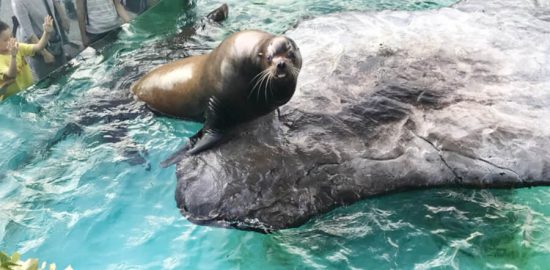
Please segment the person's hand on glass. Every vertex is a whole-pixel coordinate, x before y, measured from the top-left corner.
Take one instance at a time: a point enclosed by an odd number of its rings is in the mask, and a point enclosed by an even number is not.
[[[44,18],[43,29],[46,33],[50,33],[54,30],[53,25],[53,21],[52,17],[48,15]]]
[[[10,51],[11,55],[15,57],[17,54],[19,48],[19,44],[15,38],[10,38],[10,40],[8,42],[8,50]]]

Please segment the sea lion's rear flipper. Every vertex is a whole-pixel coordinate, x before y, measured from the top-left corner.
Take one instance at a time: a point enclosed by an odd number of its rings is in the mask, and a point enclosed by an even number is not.
[[[185,157],[197,154],[214,146],[221,142],[223,137],[224,137],[222,133],[212,132],[201,130],[191,137],[190,137],[188,142],[162,162],[160,167],[165,168],[174,164],[180,161]]]
[[[165,160],[160,163],[161,167],[165,168],[174,164],[180,161],[185,157],[187,152],[191,147],[190,142],[186,142],[184,146],[183,146],[171,155]]]
[[[191,137],[189,139],[184,145],[175,152],[172,154],[165,160],[160,164],[162,168],[165,168],[174,164],[180,161],[184,158],[189,155],[188,151],[194,147],[197,141],[199,141],[203,136],[204,131],[201,129],[195,134]]]

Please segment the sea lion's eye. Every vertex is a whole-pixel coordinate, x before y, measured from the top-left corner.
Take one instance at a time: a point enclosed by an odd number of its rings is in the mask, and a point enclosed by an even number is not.
[[[294,60],[296,56],[295,56],[294,52],[290,51],[292,52],[289,52],[287,56],[289,57],[287,58]]]
[[[271,62],[273,58],[274,57],[270,55],[267,57],[267,61]]]

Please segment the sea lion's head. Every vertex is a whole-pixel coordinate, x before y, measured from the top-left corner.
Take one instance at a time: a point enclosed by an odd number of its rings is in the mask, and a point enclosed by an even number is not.
[[[268,41],[267,45],[263,51],[259,53],[264,71],[271,81],[286,81],[291,80],[296,81],[297,78],[302,65],[302,58],[299,49],[293,40],[284,36],[277,36],[272,38]]]

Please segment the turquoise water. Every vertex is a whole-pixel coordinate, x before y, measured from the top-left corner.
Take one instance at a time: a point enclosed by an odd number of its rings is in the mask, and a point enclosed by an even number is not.
[[[440,189],[408,192],[372,198],[318,217],[302,227],[282,231],[269,235],[193,225],[181,217],[175,203],[175,168],[161,169],[158,164],[182,142],[181,138],[193,134],[201,125],[152,115],[133,102],[128,92],[129,85],[142,74],[155,66],[183,56],[207,51],[232,31],[253,27],[279,33],[310,16],[346,10],[406,9],[413,10],[449,5],[452,1],[299,1],[229,1],[230,17],[221,28],[212,27],[182,44],[174,44],[173,39],[179,28],[192,23],[220,3],[208,0],[187,6],[179,0],[167,0],[118,33],[118,40],[98,52],[86,51],[69,67],[27,91],[0,104],[0,150],[3,154],[0,160],[0,250],[23,252],[23,258],[35,257],[64,266],[70,264],[76,269],[404,269],[543,269],[550,261],[550,187],[509,190]]]

